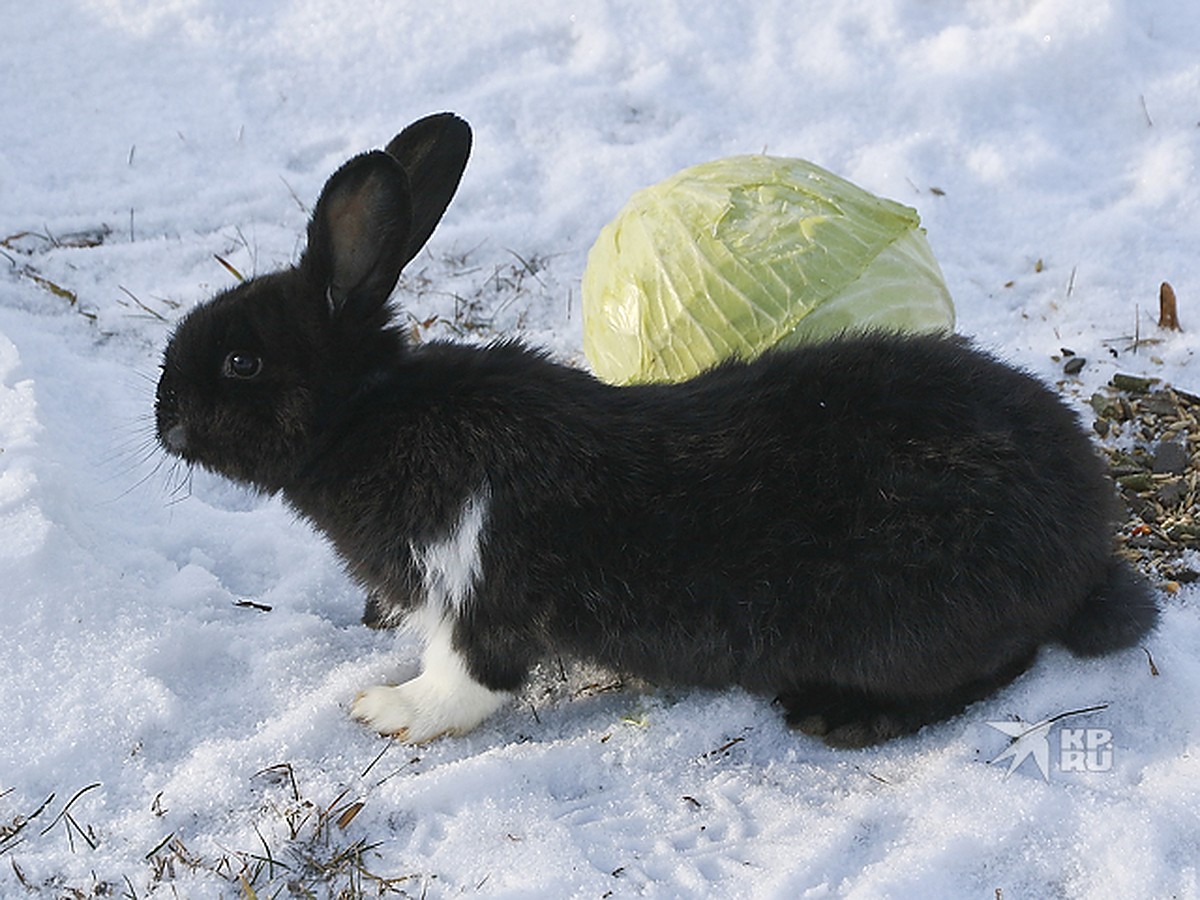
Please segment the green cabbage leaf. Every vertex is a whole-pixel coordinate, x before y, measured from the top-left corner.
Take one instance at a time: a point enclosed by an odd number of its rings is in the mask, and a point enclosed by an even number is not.
[[[860,330],[951,331],[954,325],[954,305],[914,209],[876,196],[804,160],[743,155],[700,164],[636,193],[600,234],[589,253],[582,285],[585,353],[598,377],[615,384],[684,380],[729,357],[752,358],[774,345],[787,346]]]

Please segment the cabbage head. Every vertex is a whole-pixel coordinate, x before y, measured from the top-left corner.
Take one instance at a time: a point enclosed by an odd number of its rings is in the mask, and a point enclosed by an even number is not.
[[[727,158],[694,166],[636,193],[600,234],[589,252],[582,285],[585,353],[598,377],[615,384],[684,380],[729,357],[752,358],[774,345],[787,346],[858,330],[951,331],[954,325],[953,303],[914,209],[874,195],[806,161],[758,155]]]

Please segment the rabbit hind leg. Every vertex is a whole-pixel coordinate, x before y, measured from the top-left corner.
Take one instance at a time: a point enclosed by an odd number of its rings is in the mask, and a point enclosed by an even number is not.
[[[971,704],[986,697],[1021,674],[1032,662],[1036,651],[1030,651],[993,672],[943,693],[915,697],[890,695],[833,685],[808,685],[782,692],[777,699],[784,711],[787,724],[803,733],[819,737],[828,745],[837,748],[858,748],[872,745],[920,730],[923,726],[955,716]]]

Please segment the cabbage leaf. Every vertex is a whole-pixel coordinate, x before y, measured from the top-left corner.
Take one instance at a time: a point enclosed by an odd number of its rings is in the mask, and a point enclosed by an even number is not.
[[[583,279],[584,349],[597,376],[612,383],[684,380],[729,357],[753,358],[773,345],[787,346],[857,330],[949,331],[954,327],[954,306],[914,209],[874,195],[807,161],[765,156],[740,156],[699,164],[638,192],[602,231],[590,251]]]

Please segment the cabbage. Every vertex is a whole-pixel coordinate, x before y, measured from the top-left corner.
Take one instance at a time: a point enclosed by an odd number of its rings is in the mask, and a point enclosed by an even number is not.
[[[764,156],[741,156],[696,165],[637,193],[602,231],[589,252],[582,285],[585,353],[598,377],[613,383],[683,380],[730,356],[752,358],[773,345],[787,346],[855,330],[952,331],[954,307],[914,209],[873,195],[809,162]]]

